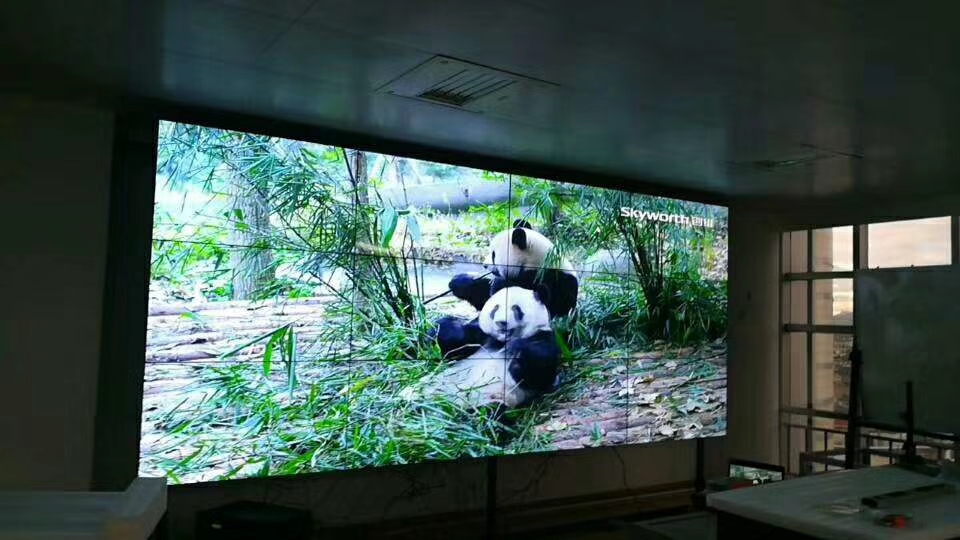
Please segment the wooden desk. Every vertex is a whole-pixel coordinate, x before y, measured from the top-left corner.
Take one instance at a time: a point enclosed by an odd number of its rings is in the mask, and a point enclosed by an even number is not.
[[[960,537],[960,492],[905,503],[880,512],[901,512],[910,514],[913,518],[904,529],[892,529],[874,523],[877,514],[871,511],[843,515],[830,507],[836,504],[857,505],[862,497],[935,484],[941,480],[890,466],[829,473],[709,495],[706,504],[718,513],[718,538],[773,538],[785,540],[815,538],[826,540],[946,540]]]

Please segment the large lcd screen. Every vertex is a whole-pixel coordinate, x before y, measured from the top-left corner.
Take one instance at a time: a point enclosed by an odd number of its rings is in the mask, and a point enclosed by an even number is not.
[[[159,130],[139,474],[183,483],[318,472],[724,435],[726,427],[727,213],[724,207],[187,124],[162,121]]]

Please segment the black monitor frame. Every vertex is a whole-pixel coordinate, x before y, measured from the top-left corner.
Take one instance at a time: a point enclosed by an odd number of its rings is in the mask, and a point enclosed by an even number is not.
[[[665,197],[729,207],[729,199],[711,192],[667,187],[647,179],[626,179],[609,175],[433,147],[351,132],[245,114],[192,107],[156,100],[133,100],[116,104],[109,204],[110,209],[102,321],[92,475],[92,490],[122,491],[137,476],[143,393],[145,335],[157,150],[158,125],[161,120],[166,120],[274,136],[455,165]]]

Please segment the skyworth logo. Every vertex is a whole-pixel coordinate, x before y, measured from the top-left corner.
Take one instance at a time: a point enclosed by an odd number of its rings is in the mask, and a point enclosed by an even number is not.
[[[691,226],[709,228],[715,226],[715,220],[696,216],[690,216],[644,211],[627,207],[620,207],[620,217],[636,219],[644,221],[656,221],[666,223],[671,223],[689,227]]]

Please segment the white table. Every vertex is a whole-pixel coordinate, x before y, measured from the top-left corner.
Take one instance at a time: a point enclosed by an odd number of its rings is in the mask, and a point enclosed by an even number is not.
[[[164,478],[138,478],[123,492],[30,492],[24,491],[0,492],[0,540],[58,540],[62,539],[81,540],[144,540],[150,536],[166,510],[166,482]]]
[[[940,483],[945,481],[891,466],[828,473],[726,492],[712,494],[707,497],[707,506],[715,510],[741,518],[794,532],[807,537],[835,540],[942,540],[960,537],[960,486],[956,492],[902,503],[879,511],[866,511],[844,514],[836,511],[835,505],[856,507],[862,497],[877,495]],[[908,513],[913,517],[904,529],[888,528],[875,523],[876,513]]]

